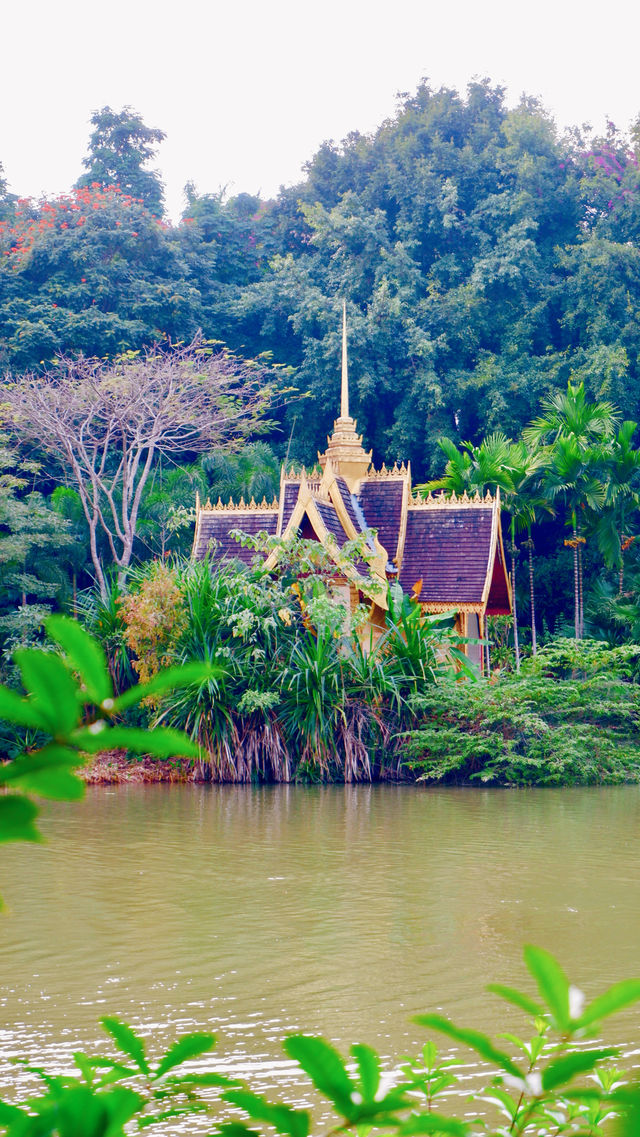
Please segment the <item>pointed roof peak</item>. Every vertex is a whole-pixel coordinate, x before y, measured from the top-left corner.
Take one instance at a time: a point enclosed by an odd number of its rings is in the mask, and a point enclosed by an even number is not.
[[[357,434],[357,424],[350,415],[349,407],[346,301],[343,301],[342,338],[341,395],[340,416],[335,420],[333,434],[327,439],[327,451],[318,457],[323,470],[328,461],[332,462],[336,475],[344,477],[348,484],[351,492],[368,470],[371,462],[371,453],[367,454],[362,447],[362,437]]]
[[[341,390],[341,413],[340,417],[343,419],[349,419],[349,400],[348,377],[347,329],[346,300],[343,300],[342,342]]]

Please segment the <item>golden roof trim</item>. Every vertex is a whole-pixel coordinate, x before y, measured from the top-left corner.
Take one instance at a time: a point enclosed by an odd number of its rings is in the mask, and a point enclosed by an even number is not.
[[[199,513],[241,512],[245,513],[250,512],[273,512],[277,513],[279,509],[279,503],[278,498],[269,503],[264,496],[260,503],[256,503],[255,499],[252,497],[249,503],[245,503],[243,496],[237,504],[232,500],[228,503],[223,503],[220,496],[216,504],[212,504],[209,498],[203,506],[197,501],[197,509]]]
[[[430,491],[426,497],[418,493],[412,495],[409,505],[410,509],[441,509],[467,507],[487,507],[492,508],[499,499],[499,495],[493,496],[488,489],[484,497],[477,491],[470,496],[466,490],[460,495],[455,492],[434,494]]]
[[[366,476],[366,480],[382,480],[395,479],[393,480],[408,479],[410,472],[410,468],[403,462],[399,467],[396,461],[390,470],[384,462],[379,470],[371,469]]]

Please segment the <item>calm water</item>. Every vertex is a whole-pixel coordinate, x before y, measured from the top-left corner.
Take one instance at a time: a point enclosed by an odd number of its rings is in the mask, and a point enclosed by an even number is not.
[[[342,1046],[366,1040],[393,1057],[417,1047],[423,1034],[407,1020],[419,1011],[440,1010],[466,1025],[493,1030],[521,1025],[518,1015],[481,990],[487,982],[526,983],[520,947],[529,940],[556,952],[572,979],[592,995],[608,983],[640,973],[640,787],[537,791],[435,790],[401,787],[268,788],[136,786],[90,789],[83,804],[49,806],[44,825],[49,841],[45,847],[5,847],[0,854],[1,889],[10,911],[0,919],[2,966],[0,977],[0,1081],[5,1086],[18,1076],[6,1059],[19,1055],[63,1068],[74,1049],[95,1047],[101,1013],[121,1014],[164,1045],[181,1029],[214,1029],[221,1039],[217,1065],[266,1087],[287,1085],[295,1078],[279,1047],[281,1039],[294,1029],[320,1032]],[[640,1038],[632,1011],[615,1021],[616,1039],[632,1049]]]

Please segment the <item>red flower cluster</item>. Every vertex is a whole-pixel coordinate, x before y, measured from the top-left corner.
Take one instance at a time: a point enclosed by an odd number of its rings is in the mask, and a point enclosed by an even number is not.
[[[27,255],[42,236],[52,230],[61,233],[84,227],[92,216],[112,207],[116,203],[126,216],[115,222],[117,228],[131,228],[131,235],[137,239],[140,230],[132,226],[140,222],[140,206],[144,207],[143,199],[123,193],[119,185],[105,187],[98,183],[93,183],[89,186],[74,190],[51,201],[43,200],[36,202],[29,198],[19,199],[13,222],[0,221],[0,250],[4,255],[13,259],[14,268],[20,268]],[[154,222],[161,227],[162,223],[154,218]]]

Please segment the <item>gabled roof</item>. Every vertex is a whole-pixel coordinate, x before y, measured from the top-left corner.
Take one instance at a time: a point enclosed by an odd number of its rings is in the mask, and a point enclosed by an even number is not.
[[[244,546],[230,534],[235,530],[254,535],[264,531],[271,535],[276,535],[278,519],[278,502],[256,504],[253,500],[247,505],[242,501],[237,505],[224,505],[220,502],[213,507],[209,501],[202,507],[198,497],[196,503],[196,525],[192,557],[199,561],[209,554],[217,558],[228,557],[236,558],[247,564],[251,563],[256,555],[255,550]]]
[[[245,549],[229,535],[234,528],[252,534],[262,531],[282,537],[303,532],[316,538],[335,562],[339,572],[379,605],[386,606],[386,580],[397,579],[407,593],[420,586],[420,601],[432,612],[456,608],[490,614],[511,613],[511,594],[501,534],[499,494],[473,497],[441,494],[424,498],[412,497],[410,466],[374,471],[349,411],[345,310],[343,317],[341,410],[324,454],[320,455],[321,476],[282,470],[279,501],[225,506],[198,505],[193,557],[201,559],[212,545],[220,555],[235,556],[248,563],[254,558],[253,549]],[[345,543],[362,535],[366,536],[366,564],[354,566],[339,554]],[[267,556],[266,567],[275,567],[279,554],[277,548]],[[370,578],[363,588],[363,575]]]
[[[510,593],[499,522],[500,510],[499,497],[474,498],[441,495],[424,499],[413,499],[407,511],[406,537],[399,578],[403,591],[411,592],[421,580],[420,600],[430,608],[451,607],[473,608],[491,614],[505,614],[510,612]]]

